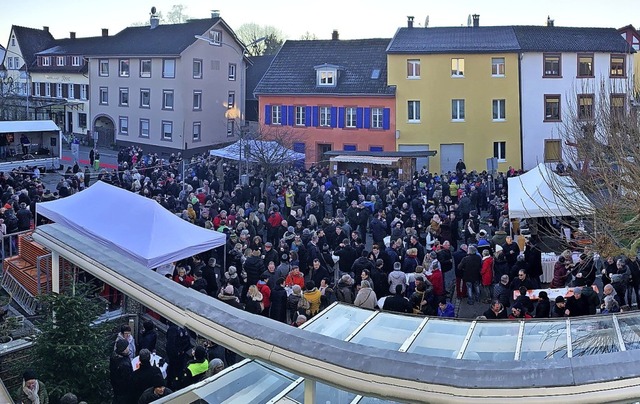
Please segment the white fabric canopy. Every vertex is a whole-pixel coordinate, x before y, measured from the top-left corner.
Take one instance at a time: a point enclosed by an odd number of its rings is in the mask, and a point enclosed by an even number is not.
[[[517,218],[554,217],[591,215],[595,211],[593,205],[572,179],[567,176],[561,176],[550,170],[544,163],[540,163],[537,167],[520,176],[508,178],[508,195],[509,217]]]
[[[246,161],[246,146],[248,145],[249,162],[267,162],[273,164],[282,164],[291,163],[305,158],[304,153],[299,153],[286,148],[275,141],[247,140],[240,140],[224,148],[210,151],[210,155],[238,161],[241,160]]]
[[[32,132],[51,131],[59,131],[60,129],[53,121],[49,120],[39,120],[35,121],[0,121],[0,133],[11,133],[15,132],[20,133]]]
[[[79,232],[111,249],[115,250],[150,268],[156,268],[162,265],[222,246],[226,243],[226,235],[194,225],[178,217],[153,200],[100,181],[85,190],[69,197],[36,205],[37,213]]]

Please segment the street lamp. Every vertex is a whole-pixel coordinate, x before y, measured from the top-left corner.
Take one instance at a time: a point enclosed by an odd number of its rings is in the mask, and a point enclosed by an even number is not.
[[[15,55],[23,59],[25,71],[20,73],[20,78],[26,80],[25,90],[26,98],[26,115],[27,121],[29,118],[29,112],[30,82],[29,83],[30,76],[28,70],[28,64],[26,60],[22,55],[8,49],[5,49],[6,54],[10,53]],[[0,77],[4,84],[4,80],[9,77],[8,76],[7,72],[3,69],[0,73]]]

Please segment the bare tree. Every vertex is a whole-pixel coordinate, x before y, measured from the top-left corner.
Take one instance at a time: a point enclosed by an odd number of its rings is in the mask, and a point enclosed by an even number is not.
[[[317,40],[318,38],[316,34],[309,31],[305,31],[305,33],[300,36],[300,40]]]
[[[271,54],[275,54],[282,45],[284,41],[284,36],[282,32],[274,26],[266,25],[259,25],[255,23],[245,23],[238,28],[235,32],[238,37],[247,47],[248,51],[251,56],[257,56]]]
[[[185,13],[187,6],[181,4],[177,4],[172,6],[166,17],[165,18],[161,11],[157,11],[156,15],[161,23],[168,24],[177,24],[186,22],[192,18]],[[149,26],[151,21],[147,20],[145,21],[137,21],[129,25],[131,26]]]

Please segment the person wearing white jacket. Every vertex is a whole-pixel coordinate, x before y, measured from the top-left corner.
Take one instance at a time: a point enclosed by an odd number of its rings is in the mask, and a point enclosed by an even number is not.
[[[402,293],[404,294],[406,290],[407,282],[407,277],[405,273],[401,269],[401,264],[398,262],[394,263],[393,271],[389,273],[388,278],[389,285],[389,289],[390,293],[395,294],[396,290],[396,285],[402,285]]]

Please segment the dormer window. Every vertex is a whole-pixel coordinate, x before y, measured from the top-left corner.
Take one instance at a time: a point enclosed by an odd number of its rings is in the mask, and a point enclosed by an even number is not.
[[[321,86],[332,87],[336,86],[337,82],[338,74],[338,66],[326,64],[323,65],[315,66],[317,77],[317,86]]]
[[[220,31],[214,30],[210,30],[209,33],[209,40],[212,44],[216,45],[220,45],[221,43],[221,38],[222,32]]]
[[[64,66],[65,59],[64,56],[59,56],[55,59],[57,59],[57,66]]]
[[[43,57],[42,56],[41,63],[42,61],[42,66],[50,66],[51,64],[51,57],[47,56]]]

